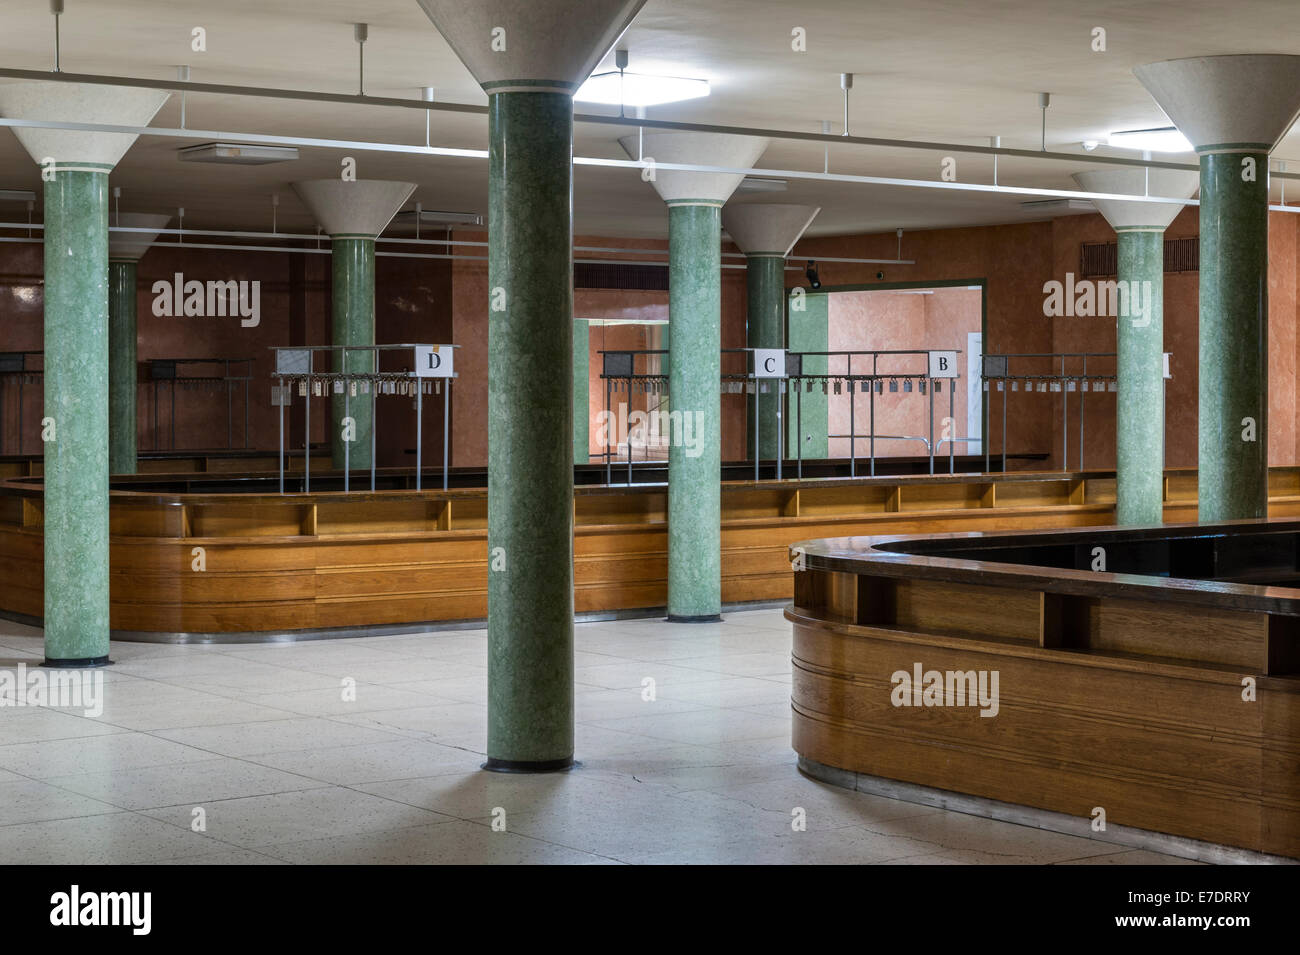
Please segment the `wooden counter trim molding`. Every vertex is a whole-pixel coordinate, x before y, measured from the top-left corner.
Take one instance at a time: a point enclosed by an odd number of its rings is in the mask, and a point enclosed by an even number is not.
[[[1282,520],[1209,526],[1060,531],[804,542],[788,617],[793,625],[793,744],[805,768],[832,781],[872,777],[1072,816],[1076,835],[1103,812],[1107,825],[1300,859],[1300,594],[1289,587],[1168,579],[1096,572],[1085,585],[1086,572],[939,556],[955,548],[1060,545],[1101,540],[1114,550],[1217,533],[1268,575],[1276,572],[1260,554],[1293,559],[1300,522]]]

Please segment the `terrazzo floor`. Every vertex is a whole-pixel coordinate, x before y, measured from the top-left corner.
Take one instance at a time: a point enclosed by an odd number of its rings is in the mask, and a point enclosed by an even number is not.
[[[486,638],[483,630],[443,630],[423,634],[265,645],[175,646],[114,642],[99,717],[74,709],[0,706],[0,864],[236,863],[687,863],[1106,864],[1184,862],[1172,857],[840,789],[800,776],[790,744],[790,626],[776,609],[730,613],[718,624],[676,625],[649,619],[582,624],[576,627],[577,770],[568,774],[517,776],[480,772],[486,734]],[[39,630],[0,620],[0,670],[41,662]],[[806,831],[791,828],[796,806],[806,811]],[[645,678],[654,680],[654,700],[643,700]]]

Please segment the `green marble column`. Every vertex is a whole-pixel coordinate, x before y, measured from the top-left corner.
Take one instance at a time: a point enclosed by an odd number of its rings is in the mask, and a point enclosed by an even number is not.
[[[134,474],[137,470],[137,263],[133,259],[110,260],[109,267],[109,468],[111,474]]]
[[[488,353],[489,412],[488,601],[488,769],[538,771],[566,768],[573,760],[573,350],[571,232],[571,176],[572,100],[568,93],[488,90],[490,139]]]
[[[1221,152],[1201,152],[1200,239],[1199,412],[1198,518],[1204,522],[1267,516],[1267,326],[1267,245],[1268,241],[1267,150],[1261,147],[1243,149],[1220,145]],[[1254,159],[1253,177],[1243,178],[1245,159]]]
[[[584,319],[575,319],[573,325],[573,441],[574,465],[589,464],[590,456],[590,415],[589,392],[590,386],[589,339],[589,322]]]
[[[373,236],[335,235],[331,237],[332,259],[332,345],[375,345],[375,241]],[[355,395],[332,394],[331,411],[331,444],[333,467],[341,470],[345,465],[345,443],[343,437],[343,420],[346,414],[355,420],[355,432],[347,462],[351,469],[369,469],[371,462],[371,433],[373,426],[373,395],[359,393]],[[373,355],[368,351],[356,351],[347,354],[346,370],[360,373],[372,370]],[[345,371],[342,352],[333,354],[333,370]]]
[[[669,203],[670,257],[670,323],[671,333],[669,378],[673,432],[669,450],[668,539],[668,620],[692,622],[720,618],[721,609],[720,505],[721,246],[720,203]]]
[[[84,171],[89,164],[77,164],[75,171],[57,168],[52,181],[44,182],[44,419],[44,605],[45,663],[60,666],[94,665],[109,662],[109,549],[108,452],[109,431],[108,318],[108,171]]]
[[[829,458],[829,398],[822,390],[820,382],[815,382],[813,390],[808,392],[806,385],[796,394],[791,395],[786,428],[789,437],[788,458],[820,459]],[[788,350],[795,352],[824,352],[829,350],[829,296],[825,293],[806,292],[802,297],[802,310],[797,310],[793,296],[790,301],[789,336]],[[803,358],[803,373],[807,375],[826,375],[828,368],[828,357],[822,355]],[[803,442],[802,453],[796,447],[801,437]]]
[[[761,254],[747,255],[747,346],[753,348],[782,348],[784,335],[785,260],[783,255]],[[780,422],[777,415],[782,409],[779,381],[768,382],[769,393],[758,395],[760,458],[767,460],[775,459],[779,453]],[[754,404],[750,400],[747,404],[747,450],[752,459],[754,452]]]
[[[1117,228],[1118,255],[1117,278],[1120,288],[1141,289],[1143,315],[1118,315],[1117,490],[1117,523],[1123,525],[1161,524],[1163,519],[1164,431],[1163,320],[1164,228]]]

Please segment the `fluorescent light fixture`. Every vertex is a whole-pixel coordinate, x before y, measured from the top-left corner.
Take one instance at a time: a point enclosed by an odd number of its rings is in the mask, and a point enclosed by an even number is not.
[[[1189,152],[1193,150],[1191,143],[1174,127],[1157,128],[1121,131],[1109,133],[1107,142],[1108,146],[1151,152]]]
[[[481,226],[483,222],[482,214],[467,212],[456,212],[429,210],[421,210],[418,213],[420,224],[428,223],[445,225],[450,224],[455,224]],[[394,220],[402,224],[414,224],[417,214],[416,210],[399,211]]]
[[[612,71],[591,76],[579,89],[574,96],[575,101],[612,105],[646,107],[709,96],[710,84],[705,80],[643,74],[621,71]]]
[[[752,177],[745,177],[738,186],[736,192],[785,192],[789,186],[787,180],[770,178]]]
[[[178,149],[177,154],[179,160],[189,162],[201,162],[244,165],[261,165],[299,159],[299,150],[295,147],[221,143],[207,143]]]
[[[31,191],[19,190],[6,190],[0,189],[0,201],[34,201],[36,197],[35,193]]]

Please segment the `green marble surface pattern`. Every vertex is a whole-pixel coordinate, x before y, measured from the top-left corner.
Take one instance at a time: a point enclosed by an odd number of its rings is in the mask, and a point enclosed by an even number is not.
[[[85,661],[105,657],[109,652],[109,586],[108,409],[109,405],[108,292],[108,186],[106,173],[56,170],[53,181],[43,182],[45,219],[44,242],[44,418],[53,419],[54,440],[44,442],[44,635],[47,661]]]
[[[137,472],[137,298],[136,294],[137,266],[136,261],[116,260],[109,263],[109,469],[111,474],[132,474]]]
[[[575,319],[573,325],[573,459],[575,465],[588,463],[590,459],[590,398],[589,323],[584,319]]]
[[[781,348],[783,343],[785,295],[784,280],[785,259],[772,255],[747,255],[747,346],[753,348]],[[769,393],[758,395],[759,449],[762,460],[774,460],[779,452],[781,425],[778,415],[784,411],[778,382],[769,382]],[[754,450],[754,402],[750,400],[747,404],[747,453],[752,457]]]
[[[502,92],[489,97],[489,234],[488,371],[489,410],[488,521],[488,678],[488,756],[492,760],[550,764],[572,758],[574,725],[573,566],[573,354],[571,196],[572,99],[564,93]],[[504,296],[504,311],[491,310],[497,296]]]
[[[806,387],[791,395],[786,427],[790,442],[788,456],[795,459],[800,453],[797,446],[800,427],[803,441],[802,459],[823,459],[829,457],[829,398],[822,391],[820,382],[816,382],[811,392]],[[791,296],[789,309],[788,350],[798,352],[824,352],[829,350],[829,296],[825,293],[804,292],[801,311],[796,306],[798,298]],[[828,358],[823,355],[803,357],[803,373],[809,375],[825,375],[828,368]]]
[[[714,618],[721,613],[720,505],[721,239],[720,205],[670,205],[670,291],[669,320],[671,329],[669,374],[672,415],[681,422],[680,441],[675,424],[669,451],[668,528],[668,615],[670,619]]]
[[[1138,525],[1160,524],[1163,520],[1164,429],[1163,318],[1164,232],[1148,230],[1120,230],[1117,235],[1118,255],[1117,280],[1121,288],[1138,289],[1144,300],[1142,314],[1118,314],[1117,471],[1117,524]]]
[[[372,238],[349,236],[331,238],[332,314],[331,345],[375,345],[375,242]],[[348,415],[355,420],[355,435],[348,452],[348,466],[352,469],[369,469],[371,462],[371,433],[373,426],[373,393],[363,394],[358,389],[358,394],[331,394],[331,446],[333,467],[341,469],[345,466],[345,443],[343,439],[343,418]],[[373,353],[369,351],[348,352],[346,357],[346,371],[367,372],[373,368]],[[332,369],[337,372],[345,369],[344,355],[335,351],[332,355]]]
[[[1200,208],[1198,518],[1203,522],[1267,516],[1267,330],[1268,154],[1262,151],[1204,154],[1200,156],[1201,178]],[[1243,158],[1254,158],[1254,181],[1243,181]],[[1243,439],[1246,417],[1254,420],[1254,441]]]

